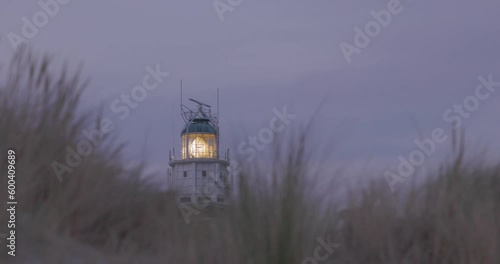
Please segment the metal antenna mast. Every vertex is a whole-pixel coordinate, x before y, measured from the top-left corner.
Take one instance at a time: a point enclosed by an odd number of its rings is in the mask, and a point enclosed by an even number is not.
[[[216,127],[217,125],[217,130],[219,133],[217,133],[217,153],[218,157],[216,158],[220,158],[219,157],[220,148],[219,150],[220,145],[220,141],[219,143],[220,137],[220,133],[219,128],[218,121],[220,117],[219,114],[219,88],[217,88],[217,112],[216,119],[217,117],[217,122]]]

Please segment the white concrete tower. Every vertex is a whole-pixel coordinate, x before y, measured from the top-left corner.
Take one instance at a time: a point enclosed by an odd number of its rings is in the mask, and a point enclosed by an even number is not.
[[[168,187],[176,190],[178,194],[176,198],[177,202],[181,204],[192,205],[196,208],[205,207],[224,207],[227,203],[232,181],[228,169],[230,163],[228,151],[224,152],[223,158],[219,154],[219,137],[218,114],[212,114],[211,110],[211,106],[193,99],[188,99],[198,105],[194,111],[181,103],[181,111],[185,124],[181,134],[181,148],[180,155],[176,156],[175,150],[171,151],[169,156],[170,158],[168,174]]]

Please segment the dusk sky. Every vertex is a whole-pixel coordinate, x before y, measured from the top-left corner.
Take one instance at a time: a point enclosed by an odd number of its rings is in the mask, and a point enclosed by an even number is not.
[[[450,124],[442,116],[456,104],[474,103],[477,87],[490,78],[496,91],[483,87],[478,103],[462,118],[455,111],[447,116],[462,119],[472,153],[485,149],[497,154],[500,147],[500,84],[494,84],[500,82],[500,0],[481,0],[477,1],[451,0],[436,1],[408,0],[346,1],[283,1],[220,0],[217,11],[212,1],[99,1],[95,0],[56,2],[59,10],[51,9],[53,13],[31,38],[23,36],[24,17],[32,22],[36,12],[46,12],[37,1],[1,0],[0,5],[0,63],[5,64],[13,53],[12,36],[16,35],[25,39],[35,52],[52,54],[57,61],[68,60],[74,69],[79,62],[84,62],[83,76],[92,80],[84,96],[83,110],[89,110],[102,104],[108,117],[117,125],[120,141],[128,143],[127,156],[132,161],[146,160],[153,170],[166,171],[169,149],[178,148],[183,122],[180,115],[179,81],[183,79],[184,99],[191,98],[216,106],[216,92],[220,90],[222,145],[237,154],[238,145],[268,127],[275,109],[297,115],[285,129],[291,129],[310,120],[321,101],[326,100],[316,117],[310,142],[334,149],[322,159],[326,165],[336,163],[355,168],[375,166],[381,168],[398,166],[398,155],[407,157],[416,147],[414,141],[418,137],[430,138],[433,129],[442,128],[449,136]],[[137,105],[123,121],[111,108],[112,102],[142,83],[148,66],[154,69],[158,64],[161,71],[171,73]],[[355,46],[356,26],[365,33],[366,26],[376,20],[373,14],[391,14],[390,21],[368,37],[370,42],[364,47]],[[450,149],[450,140],[437,146],[439,152],[430,159],[440,157]],[[347,56],[341,51],[341,43],[347,43],[359,51]],[[270,143],[263,152],[271,150]]]

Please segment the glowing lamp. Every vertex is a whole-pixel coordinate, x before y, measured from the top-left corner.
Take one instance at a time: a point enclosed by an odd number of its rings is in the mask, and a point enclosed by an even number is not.
[[[207,151],[208,147],[208,146],[205,140],[204,139],[200,137],[196,137],[190,144],[189,149],[190,147],[190,152],[195,158],[199,158],[204,157]]]

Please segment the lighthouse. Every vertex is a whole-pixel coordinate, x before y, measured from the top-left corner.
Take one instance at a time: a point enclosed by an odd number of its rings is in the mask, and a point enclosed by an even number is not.
[[[228,167],[230,166],[229,149],[221,154],[220,147],[219,113],[217,108],[217,113],[213,114],[210,105],[204,103],[194,99],[189,99],[190,103],[190,107],[183,104],[181,98],[181,114],[185,124],[180,134],[180,151],[171,150],[169,154],[168,185],[171,190],[175,190],[177,194],[176,201],[179,205],[186,206],[200,210],[207,208],[222,208],[226,207],[231,188],[231,179]]]

